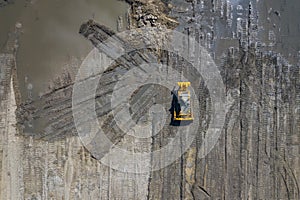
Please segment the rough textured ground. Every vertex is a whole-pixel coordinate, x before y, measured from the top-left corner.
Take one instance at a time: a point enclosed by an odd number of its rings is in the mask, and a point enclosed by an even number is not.
[[[289,63],[281,54],[271,51],[274,44],[273,36],[262,41],[258,33],[259,28],[257,5],[244,3],[243,9],[232,15],[237,15],[242,19],[238,20],[230,15],[235,7],[222,0],[208,1],[147,1],[128,1],[132,6],[129,27],[156,26],[168,26],[193,36],[210,51],[218,64],[227,90],[228,97],[233,103],[226,117],[226,123],[218,143],[209,155],[203,159],[198,159],[196,155],[204,136],[209,120],[209,94],[204,85],[200,85],[197,94],[200,101],[201,123],[201,133],[197,137],[192,146],[181,158],[168,167],[152,173],[136,174],[118,172],[99,163],[82,145],[76,134],[72,118],[71,95],[74,76],[67,73],[58,78],[51,89],[39,101],[18,104],[18,127],[33,119],[41,124],[36,134],[23,133],[21,129],[15,130],[15,117],[12,111],[16,109],[12,81],[14,65],[14,38],[8,42],[8,47],[0,57],[1,65],[1,113],[0,117],[1,149],[1,199],[299,199],[300,164],[299,159],[300,131],[300,81],[299,62]],[[159,55],[162,61],[168,64],[178,62],[173,67],[182,68],[183,74],[189,70],[188,64],[172,54],[164,52],[148,51],[141,53],[133,53],[122,58],[105,74],[97,92],[97,101],[105,103],[118,77],[143,60],[149,61]],[[139,90],[131,100],[134,119],[142,115],[141,108],[145,109],[156,102],[168,104],[169,92],[164,88],[155,88],[151,86],[145,86]],[[139,140],[134,146],[138,150],[158,149],[167,143],[174,133],[174,127],[166,125],[160,134],[150,140]],[[112,140],[121,145],[135,141],[129,136],[124,136],[112,121],[106,106],[97,108],[98,118],[107,124],[106,128],[112,127],[114,134],[109,136]],[[89,26],[82,26],[80,33],[91,41],[95,45],[114,33],[95,22],[89,22]],[[156,96],[157,93],[167,94],[165,98],[140,98],[150,96]],[[99,48],[109,55],[111,51]]]

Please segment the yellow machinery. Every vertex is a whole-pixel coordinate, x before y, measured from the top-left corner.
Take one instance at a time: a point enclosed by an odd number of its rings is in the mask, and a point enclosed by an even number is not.
[[[177,101],[175,106],[173,119],[176,121],[191,121],[193,120],[193,116],[191,102],[191,94],[189,89],[187,88],[190,86],[190,82],[178,82],[179,89],[177,91]]]

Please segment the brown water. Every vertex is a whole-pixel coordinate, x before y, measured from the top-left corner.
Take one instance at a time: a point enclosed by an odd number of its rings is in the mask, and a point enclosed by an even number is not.
[[[25,0],[20,0],[15,3],[0,9],[0,22],[1,26],[0,35],[0,45],[4,45],[8,33],[14,26],[16,22],[22,23],[22,29],[23,33],[20,39],[20,47],[17,56],[17,69],[20,88],[23,100],[27,99],[30,92],[35,99],[36,97],[48,87],[49,81],[61,73],[71,59],[82,60],[92,48],[91,44],[78,33],[80,25],[87,20],[92,18],[101,23],[115,30],[117,29],[117,19],[119,15],[125,18],[128,7],[126,3],[115,0],[33,0],[29,3]],[[28,89],[32,88],[29,92]]]

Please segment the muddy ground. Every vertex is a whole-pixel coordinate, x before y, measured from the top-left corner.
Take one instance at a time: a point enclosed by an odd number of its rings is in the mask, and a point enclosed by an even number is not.
[[[55,79],[49,89],[43,93],[39,99],[23,102],[19,98],[16,61],[19,28],[11,35],[1,56],[1,157],[1,191],[0,195],[2,199],[299,199],[300,164],[299,160],[300,122],[300,84],[299,61],[299,21],[291,20],[289,13],[299,6],[296,2],[276,1],[271,5],[268,1],[232,1],[214,0],[209,2],[200,0],[194,1],[161,1],[127,0],[130,7],[128,18],[128,28],[144,27],[170,28],[194,37],[208,51],[220,70],[225,89],[226,98],[231,102],[221,135],[213,149],[206,157],[200,159],[197,155],[206,136],[211,117],[211,95],[201,76],[197,76],[192,82],[198,102],[199,123],[198,133],[190,148],[179,158],[170,165],[157,171],[141,173],[124,173],[101,164],[97,159],[106,155],[93,152],[91,146],[83,146],[74,124],[72,112],[72,93],[76,72],[69,69]],[[120,58],[104,73],[96,93],[96,114],[109,138],[117,145],[130,151],[140,152],[157,150],[166,145],[174,138],[179,128],[166,123],[159,134],[145,139],[136,139],[122,132],[115,122],[109,102],[115,85],[123,74],[143,62],[157,61],[179,71],[186,76],[195,72],[188,62],[173,53],[158,50],[161,34],[153,41],[157,48],[134,52]],[[156,85],[147,85],[138,89],[129,100],[132,118],[136,121],[143,121],[151,105],[162,104],[166,110],[168,123],[172,115],[168,112],[172,99],[170,90]],[[116,33],[93,19],[92,21],[82,21],[77,33],[83,38],[109,57],[114,57],[114,49],[108,49],[98,44]],[[130,46],[135,38],[118,38],[125,45]],[[162,161],[167,161],[169,155],[161,154]],[[131,170],[141,171],[139,167],[133,167]],[[172,76],[176,83],[180,77]],[[13,113],[16,108],[16,117]]]

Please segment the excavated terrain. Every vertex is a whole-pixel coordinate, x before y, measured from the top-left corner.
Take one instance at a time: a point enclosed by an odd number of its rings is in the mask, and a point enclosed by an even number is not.
[[[102,164],[83,145],[77,134],[72,115],[72,93],[76,72],[71,71],[63,74],[56,79],[50,89],[43,94],[40,99],[26,102],[20,102],[17,84],[14,80],[17,32],[8,41],[6,50],[0,55],[1,71],[0,75],[1,113],[0,129],[1,137],[1,188],[0,199],[299,199],[300,163],[300,86],[299,55],[288,61],[277,51],[273,38],[262,40],[259,34],[259,4],[245,1],[234,14],[233,5],[223,0],[204,1],[200,0],[194,1],[127,0],[131,7],[128,19],[128,29],[150,27],[175,29],[195,38],[213,57],[220,71],[226,90],[226,98],[231,102],[220,138],[211,152],[204,158],[198,158],[197,154],[206,135],[211,116],[210,94],[200,74],[191,80],[196,96],[199,101],[199,124],[198,133],[190,148],[178,159],[168,166],[157,171],[141,173],[139,167],[132,169],[138,173],[120,172]],[[158,50],[164,35],[158,35],[157,40],[149,41],[156,44],[157,49],[147,49],[131,52],[119,58],[103,73],[96,92],[96,113],[99,121],[103,122],[102,127],[108,138],[115,144],[125,149],[137,152],[147,152],[157,150],[168,144],[178,131],[178,127],[170,125],[172,96],[170,89],[157,85],[146,85],[136,90],[129,100],[132,120],[143,123],[151,106],[158,104],[163,104],[167,115],[167,121],[160,133],[149,138],[137,139],[121,131],[113,118],[110,98],[116,84],[125,73],[143,63],[158,62],[179,71],[186,77],[193,77],[196,72],[188,62],[174,53]],[[91,20],[78,27],[79,33],[95,46],[101,52],[113,58],[115,49],[108,49],[100,44],[115,33],[108,28]],[[119,38],[124,47],[133,48],[134,37],[122,38]],[[38,124],[33,132],[26,131],[28,124]],[[181,77],[171,76],[175,84]],[[167,160],[169,155],[161,155],[162,160]],[[273,32],[276,36],[277,27]]]

